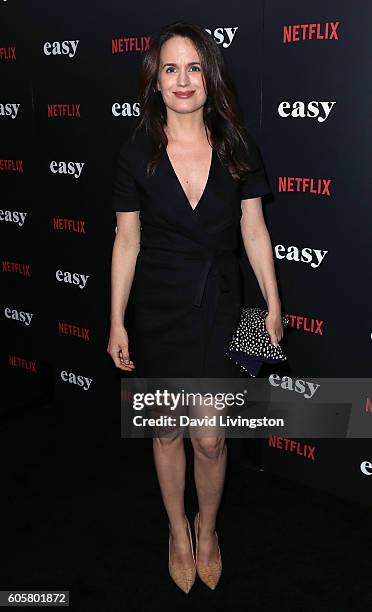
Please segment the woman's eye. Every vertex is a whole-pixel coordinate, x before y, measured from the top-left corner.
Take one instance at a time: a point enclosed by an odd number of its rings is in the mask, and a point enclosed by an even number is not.
[[[191,69],[192,71],[194,68],[198,71],[200,71],[200,67],[198,66],[192,66]],[[166,72],[167,74],[169,70],[173,70],[172,71],[176,68],[172,67],[168,67],[166,68]]]

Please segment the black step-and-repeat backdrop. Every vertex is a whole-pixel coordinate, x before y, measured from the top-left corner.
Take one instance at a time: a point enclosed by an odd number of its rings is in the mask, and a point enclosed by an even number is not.
[[[272,240],[283,310],[291,318],[286,347],[289,362],[273,370],[290,389],[299,377],[370,377],[371,371],[372,292],[370,243],[372,222],[369,159],[372,60],[369,46],[372,6],[362,0],[342,1],[249,0],[215,4],[190,1],[181,13],[172,1],[125,3],[111,0],[88,4],[79,0],[57,3],[1,1],[0,64],[0,126],[2,337],[1,358],[4,375],[2,412],[8,415],[50,399],[87,414],[87,436],[91,416],[110,419],[119,401],[120,377],[106,352],[109,331],[111,250],[115,232],[115,217],[110,208],[111,187],[117,150],[140,114],[137,90],[139,65],[154,33],[163,25],[183,18],[204,26],[220,46],[235,82],[247,125],[260,144],[274,196],[263,208]],[[367,504],[372,500],[372,447],[368,438],[286,440],[278,436],[262,441],[263,468]],[[256,304],[263,301],[246,257],[241,254],[247,303]],[[367,427],[372,419],[372,400],[367,394],[359,408]]]

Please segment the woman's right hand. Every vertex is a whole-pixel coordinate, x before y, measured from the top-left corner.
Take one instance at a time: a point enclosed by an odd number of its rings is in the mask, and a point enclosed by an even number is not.
[[[107,348],[107,351],[113,359],[115,366],[125,371],[131,372],[136,367],[130,357],[128,347],[129,346],[128,335],[123,324],[117,326],[111,326],[109,340]]]

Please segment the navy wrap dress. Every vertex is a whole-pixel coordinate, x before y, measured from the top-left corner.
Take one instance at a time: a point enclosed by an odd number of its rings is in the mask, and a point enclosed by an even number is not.
[[[207,182],[203,193],[195,209],[191,205],[170,161],[168,154],[164,150],[154,176],[146,176],[146,167],[151,155],[151,143],[145,133],[139,132],[133,142],[128,137],[119,148],[112,197],[112,210],[120,212],[139,211],[141,228],[140,248],[125,316],[125,324],[129,340],[129,354],[135,365],[134,375],[142,377],[237,377],[241,375],[240,369],[224,354],[239,318],[242,301],[240,270],[237,253],[240,238],[241,200],[261,196],[271,192],[258,146],[249,133],[250,144],[256,169],[243,181],[235,181],[214,150]]]

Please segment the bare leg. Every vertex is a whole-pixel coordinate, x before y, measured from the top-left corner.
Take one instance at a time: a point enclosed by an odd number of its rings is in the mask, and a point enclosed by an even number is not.
[[[226,469],[227,455],[227,448],[223,438],[192,438],[195,453],[194,470],[195,480],[197,491],[199,506],[199,535],[198,558],[205,563],[210,563],[218,560],[218,552],[217,541],[215,534],[216,517],[222,494]]]
[[[223,491],[227,460],[227,447],[220,428],[208,427],[201,431],[203,435],[191,437],[194,450],[194,474],[199,505],[199,536],[198,559],[206,564],[218,560],[218,542],[215,535],[216,517]],[[209,415],[213,413],[210,407],[204,407],[200,406],[197,412]],[[212,435],[215,430],[216,435]]]
[[[176,437],[153,438],[153,446],[154,460],[162,496],[165,507],[168,515],[171,538],[171,557],[174,564],[183,567],[190,567],[193,563],[193,559],[191,551],[190,542],[185,520],[184,497],[186,461],[184,446],[184,441],[181,434]]]

